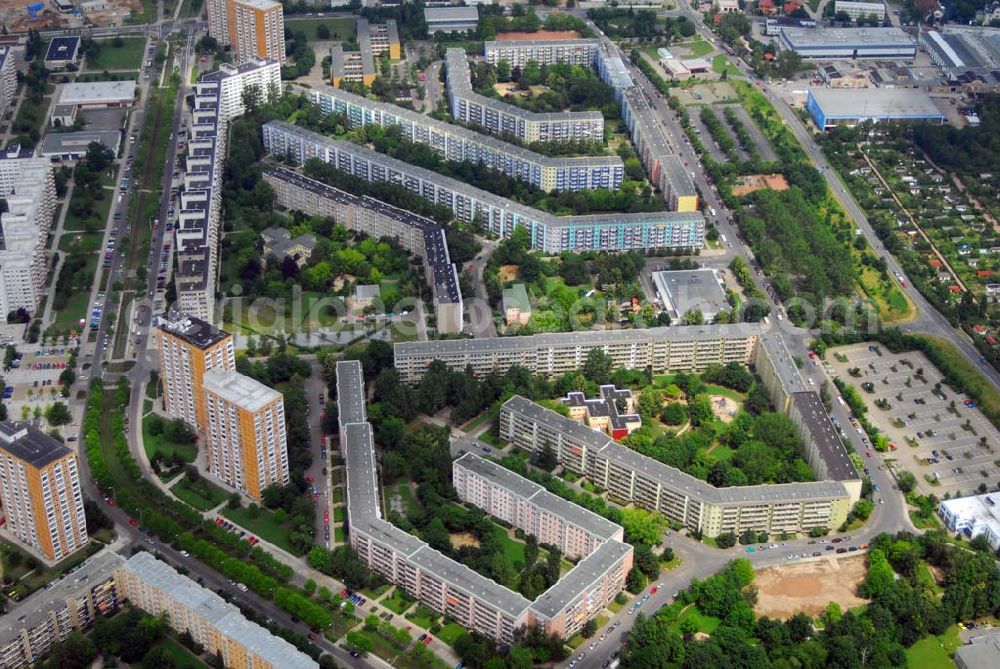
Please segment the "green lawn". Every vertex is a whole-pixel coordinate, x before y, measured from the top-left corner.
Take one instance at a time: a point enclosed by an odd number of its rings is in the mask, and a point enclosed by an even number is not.
[[[249,509],[245,506],[238,509],[223,508],[222,515],[237,524],[242,528],[264,540],[277,546],[295,555],[302,553],[293,547],[288,539],[289,527],[276,521],[272,512],[262,507],[256,518],[251,517]]]
[[[713,63],[712,65],[713,71],[719,74],[726,74],[727,77],[740,76],[741,72],[738,68],[728,63],[727,59],[725,54],[717,54],[713,59]]]
[[[343,526],[338,526],[334,528],[334,541],[339,544],[343,544],[346,540],[346,536],[345,531]]]
[[[87,318],[88,312],[90,294],[89,291],[79,291],[70,297],[65,306],[61,309],[56,311],[53,325],[52,327],[57,330],[66,330],[75,329],[79,331],[79,320]]]
[[[126,24],[135,25],[146,23],[156,23],[157,5],[156,0],[142,0],[142,8],[140,12],[134,12],[125,20]]]
[[[440,615],[422,605],[418,605],[414,610],[406,615],[406,619],[425,629],[429,628]]]
[[[677,46],[685,48],[689,50],[692,58],[700,58],[712,52],[715,48],[712,44],[699,38],[697,41],[682,43],[675,46]]]
[[[321,25],[325,25],[330,31],[329,40],[333,41],[350,39],[356,34],[354,18],[290,18],[285,19],[285,27],[292,32],[305,31],[308,41],[321,40],[316,31]]]
[[[454,622],[447,622],[437,634],[438,638],[451,646],[455,641],[465,630],[462,626]]]
[[[113,40],[101,40],[97,42],[100,46],[100,50],[95,58],[87,58],[85,70],[93,71],[128,69],[137,69],[141,66],[145,51],[146,40],[138,37],[120,38],[123,46],[117,47],[112,45]]]
[[[167,637],[161,640],[159,644],[174,661],[174,665],[175,669],[208,669],[208,665],[201,661],[186,648],[178,642],[171,638]]]
[[[99,231],[94,232],[64,233],[60,238],[58,246],[59,251],[65,253],[94,253],[100,249],[103,239],[103,233]]]
[[[379,603],[396,614],[402,614],[413,604],[413,600],[409,599],[399,588],[396,588],[391,595],[380,601]]]
[[[19,106],[11,132],[11,139],[6,143],[9,145],[17,140],[18,136],[22,135],[26,137],[29,144],[32,131],[36,131],[40,135],[48,120],[48,114],[49,106],[52,100],[52,96],[43,96],[37,103],[26,95]],[[23,141],[22,147],[27,148]]]
[[[393,509],[400,506],[404,515],[408,515],[421,509],[419,503],[410,492],[408,480],[403,482],[391,485],[385,487],[385,496],[387,509]]]
[[[723,445],[719,444],[709,451],[706,451],[705,456],[712,461],[730,461],[734,453],[733,449]]]
[[[525,565],[525,544],[510,537],[503,528],[496,526],[495,533],[503,548],[504,554],[517,571]]]
[[[217,506],[226,500],[227,494],[224,490],[202,478],[195,482],[191,482],[185,475],[170,490],[180,499],[201,511],[207,511]]]
[[[925,669],[951,669],[956,665],[950,657],[961,643],[958,633],[957,626],[952,626],[944,635],[925,637],[906,650],[909,666]]]
[[[179,453],[184,460],[189,463],[194,461],[197,455],[197,444],[178,444],[167,439],[162,433],[155,435],[151,434],[148,428],[152,415],[148,415],[143,417],[143,442],[147,457],[152,458],[154,454],[158,451],[170,458],[174,453]]]
[[[696,606],[691,605],[681,614],[671,627],[675,631],[679,630],[683,621],[690,619],[696,624],[698,632],[710,634],[719,626],[721,620],[713,616],[708,616],[701,613]]]
[[[336,506],[333,511],[333,518],[335,522],[342,522],[346,521],[346,508],[342,506]]]

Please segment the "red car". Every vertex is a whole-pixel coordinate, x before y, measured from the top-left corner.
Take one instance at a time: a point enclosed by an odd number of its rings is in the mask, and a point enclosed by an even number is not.
[[[305,478],[306,481],[310,483],[313,483],[314,481],[314,477],[311,475],[306,475]]]
[[[815,359],[815,357],[816,357],[814,352],[810,351],[809,353],[808,351],[808,357],[811,359]]]
[[[317,634],[313,633],[310,633],[308,636],[309,639],[313,641],[317,640],[318,638]]]
[[[105,500],[108,506],[113,507],[115,506],[115,503],[113,499],[109,497],[106,497]]]
[[[659,587],[655,586],[651,589],[650,593],[651,595],[655,595],[657,592]]]
[[[135,519],[130,518],[128,522],[129,522],[130,526],[135,527],[137,527],[138,523]]]
[[[871,450],[867,450],[866,453],[867,457],[870,458],[872,457],[872,453]]]
[[[429,645],[429,644],[433,639],[432,637],[428,635],[423,641],[424,645]]]
[[[215,519],[215,523],[217,526],[221,526],[224,522],[223,518],[222,517],[218,517]]]

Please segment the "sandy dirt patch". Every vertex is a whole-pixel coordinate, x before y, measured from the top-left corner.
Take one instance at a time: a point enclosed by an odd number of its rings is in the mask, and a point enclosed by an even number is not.
[[[479,547],[480,543],[477,537],[473,534],[469,532],[461,532],[457,533],[451,533],[449,537],[451,545],[456,549],[467,546],[475,547]]]
[[[498,41],[521,41],[544,40],[568,40],[580,38],[580,33],[573,30],[552,31],[548,30],[540,30],[536,32],[508,32],[498,33],[495,38]]]
[[[758,571],[755,578],[758,594],[757,614],[775,618],[786,619],[799,612],[814,616],[821,614],[830,601],[836,601],[844,610],[865,604],[867,600],[861,598],[855,593],[866,572],[864,556],[843,559],[825,559],[821,561],[771,567]]]
[[[732,399],[725,396],[717,395],[712,395],[710,398],[714,415],[720,420],[726,423],[731,423],[739,409],[739,403]]]
[[[501,284],[516,280],[518,276],[518,266],[514,265],[501,265],[498,274]]]
[[[762,175],[749,175],[741,177],[737,180],[737,184],[733,186],[732,191],[734,195],[740,196],[764,189],[770,189],[776,191],[783,191],[788,189],[789,185],[783,174],[764,174]]]

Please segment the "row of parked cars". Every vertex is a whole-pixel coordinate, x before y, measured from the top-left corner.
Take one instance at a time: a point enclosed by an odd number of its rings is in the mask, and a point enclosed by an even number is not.
[[[259,539],[252,535],[249,535],[246,531],[241,529],[237,526],[221,517],[217,517],[215,520],[216,525],[221,528],[239,535],[240,537],[245,539],[252,547],[258,543],[259,543]]]

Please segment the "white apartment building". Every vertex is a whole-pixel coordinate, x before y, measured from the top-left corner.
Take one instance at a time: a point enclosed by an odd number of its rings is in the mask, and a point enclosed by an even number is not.
[[[184,189],[181,194],[175,230],[177,264],[174,279],[177,290],[177,306],[184,313],[209,321],[213,320],[217,282],[221,203],[222,165],[225,159],[228,121],[245,113],[243,91],[254,91],[262,104],[280,94],[280,66],[276,61],[254,60],[235,67],[224,65],[217,71],[203,76],[196,85],[194,108],[184,174]]]
[[[478,94],[472,88],[469,64],[464,49],[451,48],[446,51],[447,86],[452,116],[467,124],[481,127],[492,134],[502,137],[512,137],[523,143],[590,140],[588,141],[604,141],[604,118],[600,111],[535,113],[501,101]]]
[[[0,215],[0,313],[5,315],[11,311],[23,308],[31,313],[35,312],[44,294],[48,266],[47,237],[51,227],[56,205],[55,187],[50,160],[42,158],[22,158],[0,159],[0,199],[6,200],[8,211]]]
[[[0,118],[3,118],[13,101],[17,86],[17,74],[15,64],[15,59],[10,46],[4,46],[0,48]]]
[[[623,528],[596,514],[546,491],[543,487],[473,453],[467,453],[453,462],[453,481],[460,499],[471,504],[525,532],[536,537],[539,543],[557,546],[570,559],[581,558],[591,554],[607,541],[623,541]]]
[[[852,21],[857,21],[860,16],[866,19],[874,15],[879,20],[885,21],[886,11],[885,5],[881,2],[860,2],[849,0],[835,0],[835,13],[846,12]]]
[[[285,485],[289,480],[283,394],[233,370],[213,369],[205,373],[203,383],[205,403],[208,471],[227,485],[257,501],[261,500],[263,490],[272,485]]]
[[[484,46],[484,57],[491,65],[496,65],[502,60],[507,61],[511,67],[523,67],[528,61],[534,61],[541,65],[550,65],[556,63],[566,63],[588,67],[593,67],[597,56],[599,41],[595,39],[578,39],[574,40],[547,40],[485,41]]]

